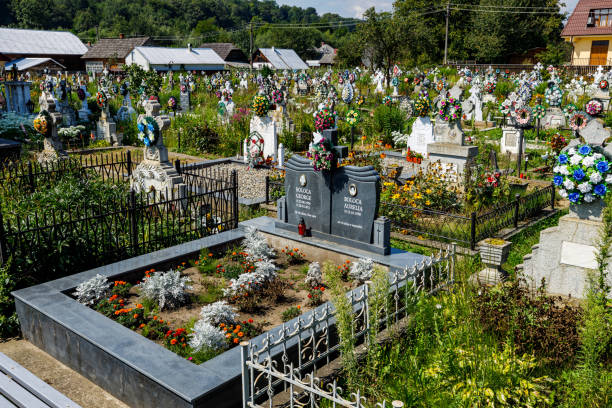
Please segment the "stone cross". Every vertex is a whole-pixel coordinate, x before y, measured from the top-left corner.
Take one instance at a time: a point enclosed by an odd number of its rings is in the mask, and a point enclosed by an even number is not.
[[[48,163],[68,159],[68,154],[64,151],[62,143],[59,138],[58,133],[58,127],[62,122],[63,118],[61,113],[57,112],[55,102],[50,93],[43,91],[39,99],[40,110],[48,112],[50,119],[50,123],[48,123],[48,132],[44,139],[44,147],[38,158],[39,163]]]
[[[169,162],[167,149],[164,144],[163,139],[163,130],[167,129],[170,125],[170,118],[166,115],[160,115],[161,106],[158,101],[150,100],[144,103],[145,115],[140,115],[138,119],[139,120],[145,116],[149,116],[155,119],[159,128],[159,134],[155,144],[151,146],[145,146],[144,153],[144,159],[147,160],[159,163]]]

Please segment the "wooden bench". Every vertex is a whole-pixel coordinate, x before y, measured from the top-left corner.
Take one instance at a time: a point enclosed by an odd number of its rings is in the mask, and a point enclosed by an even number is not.
[[[24,408],[82,408],[72,401],[8,357],[4,354],[0,352],[0,407],[4,407],[11,408],[15,407]]]

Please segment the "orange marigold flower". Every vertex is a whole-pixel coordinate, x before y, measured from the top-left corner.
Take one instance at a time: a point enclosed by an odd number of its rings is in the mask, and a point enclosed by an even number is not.
[[[298,304],[297,309],[301,309],[301,305],[299,305]]]
[[[173,345],[175,345],[177,342],[177,340],[175,339],[173,339],[169,342]]]
[[[240,341],[239,340],[238,338],[234,338],[233,342],[236,344]]]
[[[153,320],[157,320],[158,318],[158,316],[154,316],[153,319]]]
[[[244,333],[243,332],[239,332],[238,335],[238,337],[243,337],[244,335]]]
[[[136,308],[140,308],[138,309],[143,308],[143,305],[139,303],[139,304],[136,305]]]
[[[133,315],[134,319],[137,319],[139,315],[137,314],[135,314]]]
[[[231,336],[230,332],[229,334],[228,332],[226,335],[226,338],[230,338]]]
[[[222,328],[225,327],[225,323],[220,323],[220,327]]]
[[[214,255],[211,253],[209,253],[208,256],[211,257]]]
[[[146,326],[143,322],[142,324],[140,324],[139,328],[141,329],[145,327]]]

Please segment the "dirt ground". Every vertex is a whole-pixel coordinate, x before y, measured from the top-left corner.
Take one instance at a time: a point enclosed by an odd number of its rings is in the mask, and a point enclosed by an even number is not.
[[[0,351],[21,365],[51,386],[84,408],[128,408],[130,407],[108,393],[98,386],[25,340],[12,339],[5,342],[0,342]]]

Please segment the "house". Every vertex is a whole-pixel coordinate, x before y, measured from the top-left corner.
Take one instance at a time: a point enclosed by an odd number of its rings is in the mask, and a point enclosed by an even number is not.
[[[148,45],[152,45],[150,37],[142,37],[126,38],[122,33],[118,38],[107,38],[99,39],[81,58],[85,61],[86,71],[99,73],[104,71],[105,67],[109,71],[121,71],[126,58],[131,51],[136,47]]]
[[[209,48],[192,48],[189,44],[187,48],[152,47],[148,46],[135,47],[124,60],[127,65],[134,64],[140,65],[144,70],[169,71],[180,71],[184,70],[193,71],[222,71],[225,67],[225,63],[217,53]]]
[[[11,61],[23,58],[48,58],[52,59],[63,66],[69,71],[84,70],[84,62],[80,57],[86,53],[88,49],[78,37],[70,32],[60,31],[46,31],[25,29],[5,28],[0,28],[0,60],[6,60]]]
[[[242,50],[231,43],[205,43],[201,44],[199,48],[209,48],[216,52],[219,56],[225,63],[227,67],[238,68],[250,68],[250,63],[248,58]]]
[[[580,0],[568,20],[561,34],[562,37],[572,45],[572,55],[571,64],[579,66],[592,65],[612,65],[612,50],[609,45],[612,40],[612,2],[609,0]]]
[[[335,64],[337,54],[337,50],[330,45],[322,42],[320,47],[315,49],[320,54],[319,63],[320,66],[330,66]]]
[[[303,70],[308,69],[308,65],[300,58],[294,50],[290,49],[278,49],[274,47],[270,48],[261,48],[256,51],[253,57],[253,67],[259,69],[263,68],[263,66],[267,66],[272,69],[277,70]]]
[[[14,64],[17,68],[18,72],[23,73],[27,72],[34,73],[38,75],[42,74],[46,69],[50,72],[66,71],[66,67],[58,62],[51,58],[19,58],[5,64],[5,71],[11,71]]]

